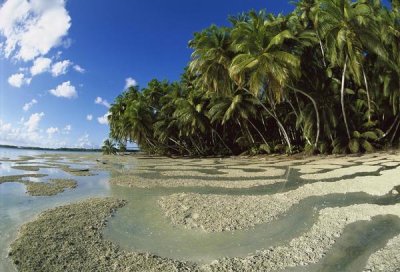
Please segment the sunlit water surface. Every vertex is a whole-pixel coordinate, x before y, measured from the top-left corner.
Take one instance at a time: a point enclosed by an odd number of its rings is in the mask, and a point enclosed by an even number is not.
[[[5,162],[1,162],[0,167],[0,176],[4,176],[26,174],[36,174],[41,173],[50,175],[44,178],[71,178],[77,180],[78,184],[77,188],[73,190],[67,190],[63,193],[50,197],[33,197],[26,194],[25,185],[18,183],[6,183],[0,184],[0,271],[15,271],[15,269],[7,257],[10,244],[16,237],[19,227],[28,221],[32,220],[41,212],[57,206],[93,197],[99,197],[108,196],[110,190],[108,182],[109,176],[107,172],[97,172],[97,176],[79,177],[73,176],[57,169],[41,169],[37,172],[33,172],[17,170],[10,168],[16,163]],[[34,156],[43,153],[38,151],[11,149],[4,149],[0,148],[0,158],[6,157],[11,159],[15,159],[19,156]],[[33,160],[31,165],[35,165],[43,160]],[[40,181],[40,179],[30,178],[31,181]]]

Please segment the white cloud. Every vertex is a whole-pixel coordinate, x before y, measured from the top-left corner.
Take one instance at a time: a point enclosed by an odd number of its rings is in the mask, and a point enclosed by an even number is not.
[[[110,105],[108,101],[100,97],[97,97],[95,100],[95,104],[103,105],[104,106],[108,108],[110,108]]]
[[[13,126],[9,123],[6,123],[1,120],[0,121],[0,135],[7,133],[7,132],[11,131],[12,127]]]
[[[0,8],[0,33],[4,38],[4,44],[2,48],[3,53],[7,58],[12,57],[25,61],[29,61],[39,56],[45,55],[53,48],[62,44],[62,39],[66,36],[71,25],[71,19],[65,7],[67,1],[63,0],[53,0],[49,1],[37,0],[7,0]]]
[[[85,69],[78,65],[74,65],[73,68],[74,70],[80,73],[84,73],[87,71]]]
[[[5,121],[0,120],[0,141],[7,144],[20,145],[29,145],[28,142],[33,143],[39,143],[41,139],[40,138],[39,134],[35,131],[29,132],[26,128],[26,127],[22,125],[24,127],[14,127],[9,123],[3,122]]]
[[[89,134],[86,133],[78,139],[76,147],[81,148],[92,148],[95,146],[90,142],[89,138]]]
[[[36,99],[32,99],[30,102],[26,103],[23,107],[23,111],[25,111],[25,112],[30,110],[32,107],[34,105],[38,103]]]
[[[86,120],[88,121],[92,121],[93,119],[93,115],[89,114],[86,116]]]
[[[21,146],[30,146],[49,147],[53,148],[58,147],[66,147],[66,142],[59,139],[55,139],[45,135],[46,131],[41,130],[37,127],[33,131],[28,131],[27,126],[21,122],[17,122],[14,126],[9,123],[4,122],[0,118],[0,143]],[[37,114],[40,118],[43,117],[41,113]],[[37,125],[40,123],[37,121]],[[35,116],[32,120],[36,118]]]
[[[72,62],[69,60],[63,60],[65,61],[60,61],[52,65],[51,72],[53,77],[56,77],[67,73],[68,72],[68,68],[72,65]]]
[[[72,128],[72,126],[70,125],[66,125],[63,129],[63,134],[69,134],[71,132]]]
[[[59,133],[59,129],[56,127],[51,127],[47,129],[46,132],[47,133],[49,138],[52,138],[53,135],[57,133]]]
[[[40,113],[35,113],[31,115],[27,122],[24,123],[24,125],[26,128],[28,132],[35,132],[37,129],[42,118],[43,118],[45,114],[42,112]]]
[[[24,74],[20,73],[19,73],[11,75],[8,79],[8,83],[12,86],[18,88],[22,87],[24,85],[29,85],[31,81],[31,78],[26,78]]]
[[[125,89],[126,89],[133,86],[137,86],[137,81],[134,79],[130,77],[129,77],[125,79]]]
[[[56,88],[49,91],[51,94],[57,97],[61,97],[68,98],[70,99],[78,97],[76,89],[73,85],[72,86],[70,81],[67,81],[57,86]]]
[[[108,125],[108,117],[110,114],[108,111],[106,114],[102,116],[97,118],[98,122],[102,125]]]
[[[45,72],[49,70],[52,60],[48,58],[40,57],[36,59],[35,60],[32,67],[30,69],[31,75],[34,76]]]

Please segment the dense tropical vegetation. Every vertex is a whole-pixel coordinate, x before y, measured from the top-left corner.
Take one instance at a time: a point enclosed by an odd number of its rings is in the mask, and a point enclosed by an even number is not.
[[[276,15],[253,11],[229,18],[230,27],[212,26],[195,34],[189,44],[193,51],[192,57],[179,82],[151,81],[146,88],[131,87],[116,99],[110,110],[110,137],[118,142],[137,142],[141,149],[151,153],[174,155],[252,154],[277,152],[344,153],[368,152],[378,149],[399,144],[400,126],[400,0],[393,0],[390,7],[386,7],[378,0],[302,0],[297,2],[293,12],[286,15]]]

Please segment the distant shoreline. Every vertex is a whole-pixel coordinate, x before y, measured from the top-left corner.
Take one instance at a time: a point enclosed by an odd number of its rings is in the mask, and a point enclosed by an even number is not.
[[[22,146],[4,145],[0,145],[0,148],[16,149],[25,150],[29,150],[48,151],[62,151],[81,152],[101,152],[101,149],[93,149],[75,148],[50,148],[34,147]]]

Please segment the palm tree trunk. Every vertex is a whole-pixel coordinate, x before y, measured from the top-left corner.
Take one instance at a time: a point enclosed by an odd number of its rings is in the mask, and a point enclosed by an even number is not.
[[[269,115],[275,119],[280,130],[284,136],[284,138],[289,148],[289,151],[292,152],[292,149],[291,142],[286,131],[284,127],[280,121],[277,116],[276,116],[261,102],[259,98],[253,95],[250,91],[245,88],[242,88],[244,91],[256,98],[256,99],[260,105]]]
[[[152,146],[154,148],[155,148],[155,144],[150,141],[146,136],[145,138],[146,142]]]
[[[265,144],[268,145],[267,141],[266,140],[262,134],[259,130],[249,118],[248,120],[249,122],[252,126],[258,133],[262,139]]]
[[[186,150],[189,154],[191,153],[189,149],[188,149],[183,145],[177,142],[177,141],[170,137],[168,137],[168,139],[175,143],[177,146],[181,147]]]
[[[388,136],[392,130],[395,126],[400,116],[398,114],[395,119],[394,120],[394,121],[387,131],[384,133],[380,139],[382,139]]]
[[[246,140],[250,140],[248,141],[252,140],[250,139],[248,133],[246,133],[241,124],[239,120],[237,118],[236,121],[238,124],[240,128],[242,135],[248,139]]]
[[[197,151],[200,156],[202,152],[201,151],[197,145],[196,144],[194,140],[190,135],[189,138],[193,146]]]
[[[299,119],[299,116],[292,102],[288,99],[287,100],[288,104],[289,104],[293,111],[296,116],[297,119]],[[310,141],[306,135],[305,134],[304,136],[306,140],[309,145],[312,145],[311,141]],[[304,135],[304,133],[304,128],[302,124],[301,127],[302,130]]]
[[[346,116],[344,100],[345,83],[345,79],[347,68],[347,64],[348,58],[346,55],[346,58],[344,66],[342,75],[341,88],[341,104],[342,112],[344,120],[346,130],[349,141],[351,140],[351,137],[348,125],[347,117]]]
[[[246,124],[244,125],[246,130],[248,134],[250,139],[251,139],[252,143],[255,144],[255,141],[247,125]]]
[[[265,123],[264,117],[261,113],[261,118],[265,132],[268,132],[268,130]]]
[[[362,68],[363,75],[366,91],[367,96],[368,110],[368,120],[370,123],[371,119],[371,102],[370,98],[369,87],[366,75],[366,74],[363,66]]]
[[[214,131],[225,147],[226,148],[230,151],[231,154],[233,154],[233,152],[227,145],[218,132],[219,131],[217,131],[213,128],[212,127],[212,131]]]
[[[400,126],[400,122],[398,122],[398,123],[395,130],[390,142],[392,145],[393,143],[393,142]]]
[[[325,53],[321,39],[317,31],[316,32],[318,38],[321,51],[323,59],[322,58],[324,66],[324,67],[328,67],[327,66],[325,58]]]
[[[320,133],[320,117],[316,101],[310,95],[303,91],[298,89],[291,86],[287,86],[296,92],[298,92],[304,95],[305,96],[310,99],[313,104],[315,110],[317,121],[317,133],[315,143],[315,147],[316,149],[319,141]]]

